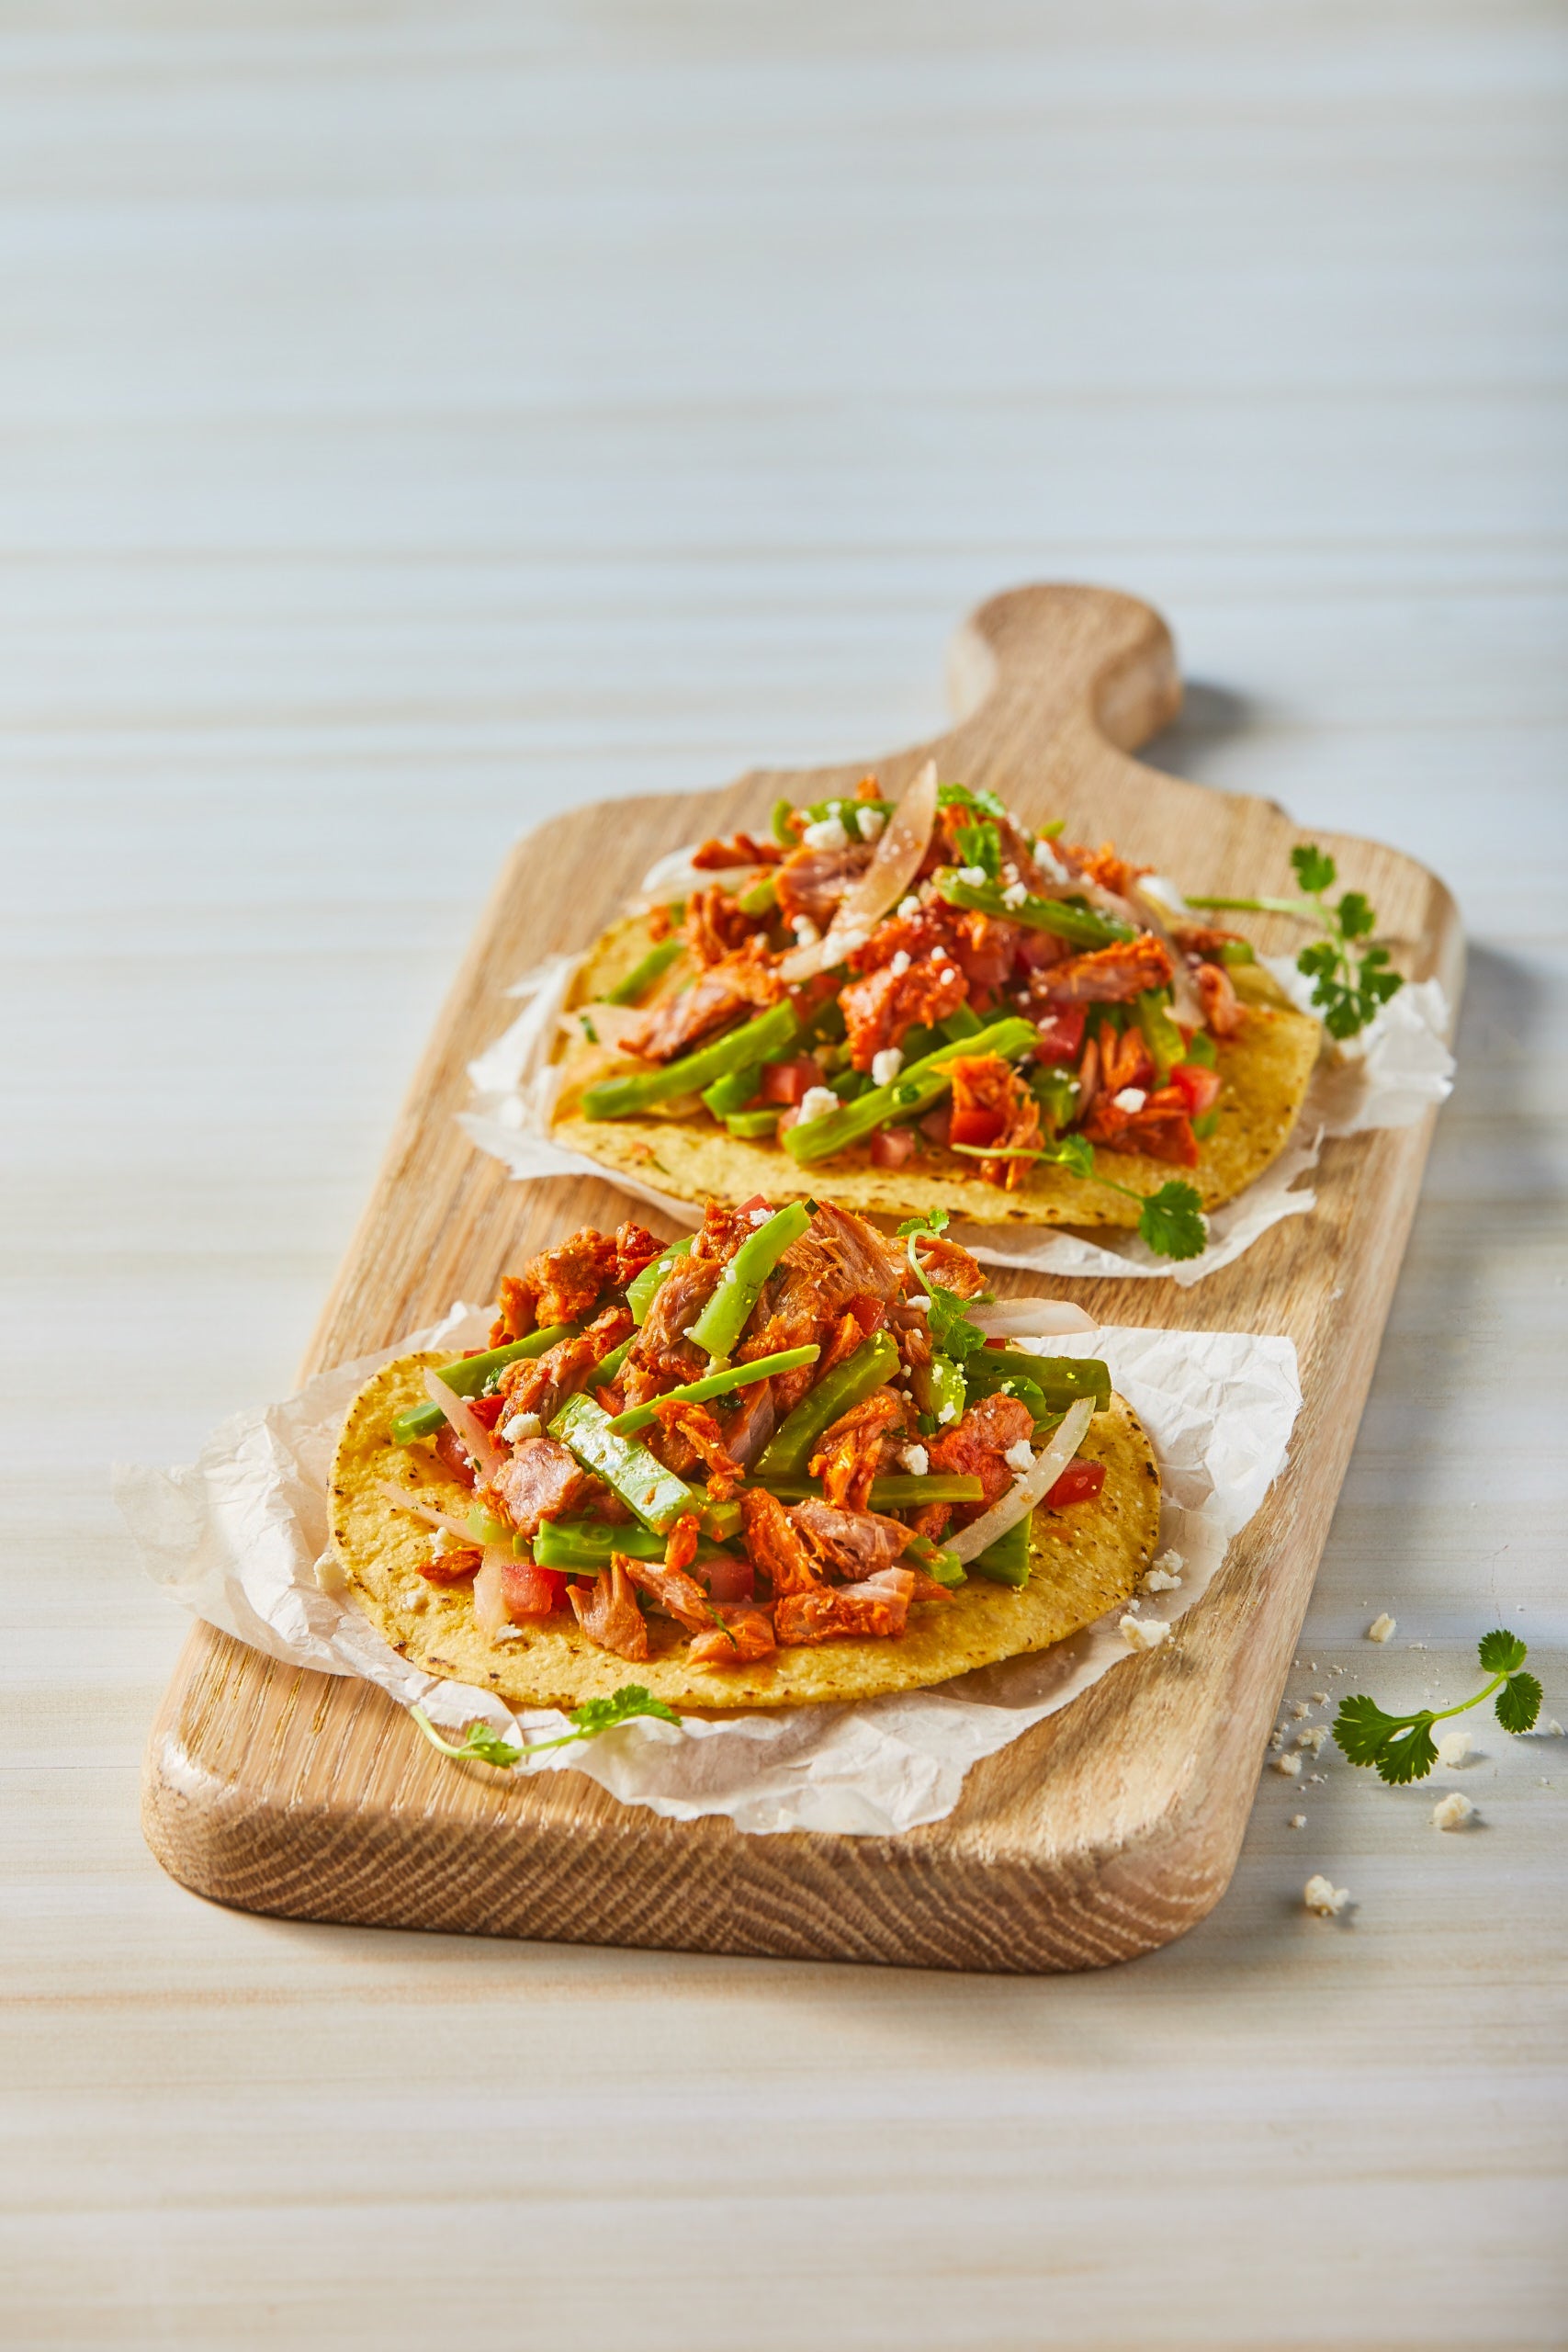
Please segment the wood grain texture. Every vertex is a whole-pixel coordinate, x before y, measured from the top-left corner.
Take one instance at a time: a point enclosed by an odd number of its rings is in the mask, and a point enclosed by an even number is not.
[[[1326,1147],[1315,1216],[1279,1226],[1239,1262],[1190,1293],[1143,1281],[1073,1286],[1100,1320],[1289,1332],[1300,1351],[1305,1405],[1283,1477],[1205,1598],[1162,1651],[1122,1663],[1071,1707],[974,1770],[951,1816],[896,1839],[742,1835],[725,1820],[668,1823],[569,1773],[532,1782],[446,1768],[374,1689],[278,1667],[204,1626],[193,1634],[149,1744],[143,1815],[148,1841],[176,1878],[220,1901],[295,1916],[584,1941],[1013,1973],[1100,1966],[1163,1945],[1205,1915],[1229,1882],[1264,1749],[1351,1448],[1415,1207],[1431,1121]],[[819,798],[873,766],[894,786],[933,752],[943,774],[994,786],[1028,815],[1065,815],[1074,837],[1107,837],[1200,890],[1277,888],[1299,833],[1271,803],[1214,794],[1138,764],[1130,750],[1175,717],[1180,695],[1168,631],[1147,605],[1106,591],[1060,585],[1015,590],[982,606],[959,640],[965,716],[937,742],[823,770],[756,772],[721,794],[579,809],[528,837],[509,859],[414,1082],[378,1181],[310,1348],[307,1373],[389,1342],[462,1295],[483,1296],[525,1251],[582,1221],[613,1222],[621,1196],[594,1181],[518,1185],[470,1148],[453,1119],[467,1097],[466,1064],[507,1019],[506,984],[546,950],[585,944],[667,846],[764,819],[777,795]],[[1411,860],[1380,845],[1320,832],[1348,884],[1367,889],[1415,978],[1437,973],[1456,1006],[1463,975],[1461,928],[1445,887]]]

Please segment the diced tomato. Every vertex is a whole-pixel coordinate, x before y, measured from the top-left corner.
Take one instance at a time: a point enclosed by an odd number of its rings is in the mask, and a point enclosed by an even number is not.
[[[1075,1061],[1082,1043],[1087,1017],[1087,1007],[1076,1004],[1055,1012],[1039,1023],[1040,1043],[1036,1050],[1036,1060],[1046,1065],[1070,1064]]]
[[[883,1127],[874,1132],[871,1141],[870,1159],[873,1166],[885,1170],[894,1170],[904,1166],[914,1155],[917,1148],[917,1138],[913,1129],[907,1127]]]
[[[1101,1463],[1077,1460],[1069,1464],[1045,1498],[1047,1509],[1058,1510],[1093,1498],[1100,1494],[1105,1480],[1105,1465]]]
[[[466,1451],[452,1426],[445,1420],[439,1431],[431,1442],[432,1449],[450,1475],[470,1489],[476,1485],[475,1475]]]
[[[1179,1063],[1169,1071],[1169,1084],[1179,1090],[1184,1099],[1190,1116],[1197,1117],[1213,1107],[1220,1092],[1221,1081],[1218,1070],[1196,1064]]]
[[[547,1615],[565,1604],[567,1579],[565,1575],[527,1561],[504,1564],[502,1572],[503,1600],[507,1616],[513,1622]]]
[[[710,1599],[716,1602],[734,1602],[752,1600],[755,1593],[754,1568],[749,1557],[743,1555],[726,1558],[714,1558],[694,1571],[700,1580],[706,1583]]]
[[[468,1400],[468,1406],[476,1419],[487,1430],[494,1430],[505,1412],[508,1401],[504,1396],[498,1393],[489,1396],[477,1396]]]
[[[817,1063],[809,1056],[767,1065],[761,1073],[761,1100],[769,1104],[798,1105],[811,1087],[821,1084],[821,1072]]]
[[[952,1115],[951,1104],[945,1102],[918,1122],[920,1133],[930,1141],[944,1148],[949,1145]]]
[[[1025,931],[1018,942],[1015,959],[1026,971],[1034,972],[1048,969],[1051,966],[1072,957],[1073,950],[1067,942],[1050,933]]]
[[[1007,1124],[1005,1112],[976,1106],[953,1110],[948,1138],[952,1144],[982,1147],[994,1142],[1001,1136]]]

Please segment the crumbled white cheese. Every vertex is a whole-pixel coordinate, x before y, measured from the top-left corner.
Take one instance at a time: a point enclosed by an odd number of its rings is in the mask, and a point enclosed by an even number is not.
[[[930,1297],[923,1294],[917,1294],[907,1299],[904,1304],[912,1309],[922,1314],[930,1312]]]
[[[1283,1747],[1285,1735],[1281,1729],[1276,1728],[1269,1736],[1269,1744],[1270,1750],[1277,1753]]]
[[[1153,1565],[1153,1571],[1158,1571],[1169,1576],[1175,1582],[1179,1582],[1185,1565],[1184,1555],[1173,1548],[1168,1548],[1156,1555]],[[1048,1352],[1051,1342],[1037,1341],[1032,1344],[1032,1351],[1042,1353]],[[1030,1346],[1028,1342],[1017,1343]]]
[[[902,978],[910,968],[911,959],[907,950],[900,949],[895,953],[889,963],[888,968],[895,978]]]
[[[1033,1465],[1034,1456],[1032,1448],[1028,1438],[1021,1438],[1005,1451],[1003,1458],[1009,1467],[1021,1474],[1026,1474]]]
[[[1318,1705],[1323,1705],[1327,1703],[1329,1694],[1325,1691],[1314,1690],[1309,1695],[1313,1703]]]
[[[1302,1769],[1301,1758],[1295,1753],[1283,1753],[1275,1758],[1272,1769],[1282,1776],[1292,1778],[1299,1776]]]
[[[1306,1824],[1306,1816],[1303,1814],[1298,1814],[1290,1817],[1289,1826],[1293,1829],[1299,1829],[1304,1827]]]
[[[1386,1612],[1382,1612],[1369,1626],[1365,1636],[1368,1640],[1380,1644],[1386,1644],[1396,1631],[1396,1620]]]
[[[834,814],[807,824],[801,837],[803,842],[809,850],[824,852],[842,850],[848,846],[849,837],[841,818]]]
[[[945,1425],[958,1419],[958,1408],[950,1401],[942,1405],[936,1418],[941,1424]]]
[[[1026,886],[1021,880],[1010,883],[1002,891],[1002,900],[1010,909],[1021,908],[1030,895]]]
[[[838,961],[846,960],[866,945],[871,935],[868,928],[852,926],[841,930],[834,929],[831,934],[838,951]]]
[[[1315,1873],[1307,1883],[1303,1890],[1303,1903],[1309,1910],[1322,1917],[1338,1916],[1349,1900],[1348,1889],[1335,1888],[1328,1877]]]
[[[1432,1826],[1440,1830],[1454,1830],[1465,1826],[1475,1815],[1476,1808],[1469,1798],[1458,1791],[1451,1791],[1436,1804],[1431,1814]]]
[[[1120,1090],[1112,1098],[1115,1107],[1130,1114],[1135,1114],[1142,1111],[1147,1100],[1146,1092],[1139,1088],[1129,1086]]]
[[[1150,1568],[1142,1580],[1142,1589],[1149,1593],[1173,1590],[1180,1588],[1182,1579],[1179,1576],[1168,1573],[1156,1565]]]
[[[1296,1736],[1295,1746],[1300,1749],[1310,1752],[1315,1758],[1328,1736],[1327,1727],[1319,1725],[1303,1729]]]
[[[887,819],[882,809],[865,805],[857,805],[853,811],[856,827],[862,841],[870,842],[877,840],[885,827]]]
[[[530,1412],[523,1412],[515,1415],[506,1421],[500,1432],[505,1442],[514,1444],[524,1438],[535,1437],[541,1433],[542,1424],[539,1415]]]
[[[921,903],[917,894],[908,894],[899,902],[896,910],[898,916],[908,919],[917,915],[920,912]]]
[[[800,1104],[800,1122],[804,1124],[827,1115],[838,1110],[840,1106],[838,1096],[827,1087],[812,1087],[807,1090]]]
[[[818,927],[808,915],[801,914],[793,919],[792,928],[796,944],[801,946],[818,944],[821,935]]]
[[[1451,1769],[1460,1765],[1470,1756],[1472,1744],[1471,1733],[1464,1730],[1457,1730],[1446,1736],[1438,1744],[1437,1753],[1438,1764],[1447,1769]]]
[[[1037,837],[1034,842],[1034,854],[1036,862],[1049,879],[1060,883],[1070,879],[1067,871],[1056,855],[1052,844],[1043,837]]]
[[[436,1530],[431,1547],[433,1557],[440,1557],[454,1547],[454,1539],[449,1530],[443,1527]]]
[[[871,1068],[873,1081],[879,1086],[889,1084],[897,1077],[903,1067],[904,1056],[898,1047],[891,1046],[878,1051],[874,1057]]]
[[[957,869],[957,878],[972,887],[978,888],[986,886],[991,878],[983,866],[968,865]]]
[[[759,1227],[768,1221],[773,1212],[766,1207],[758,1207],[748,1212],[749,1221],[753,1227]]]
[[[1292,1718],[1299,1721],[1304,1718],[1310,1712],[1309,1702],[1298,1701],[1292,1703],[1291,1711]]]
[[[1124,1614],[1120,1621],[1120,1630],[1129,1647],[1137,1652],[1145,1652],[1155,1649],[1168,1638],[1170,1629],[1164,1622],[1156,1620],[1144,1621],[1131,1614]]]
[[[929,1456],[927,1449],[923,1445],[912,1442],[901,1449],[897,1457],[903,1469],[913,1476],[925,1476],[929,1469]]]

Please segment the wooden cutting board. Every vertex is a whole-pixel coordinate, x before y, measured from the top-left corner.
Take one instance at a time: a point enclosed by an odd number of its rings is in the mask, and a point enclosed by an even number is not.
[[[576,1773],[525,1780],[446,1763],[375,1687],[278,1665],[203,1624],[191,1634],[153,1729],[144,1771],[144,1832],[164,1868],[190,1888],[229,1905],[285,1916],[544,1939],[1005,1972],[1102,1965],[1162,1945],[1205,1916],[1227,1884],[1361,1411],[1416,1201],[1432,1121],[1328,1145],[1316,1177],[1317,1213],[1278,1225],[1237,1263],[1187,1292],[1161,1280],[1073,1283],[1069,1293],[1103,1321],[1290,1333],[1300,1351],[1304,1398],[1290,1466],[1208,1592],[1158,1652],[1127,1658],[1074,1703],[971,1771],[953,1814],[897,1838],[740,1834],[724,1818],[677,1824],[618,1802]],[[972,617],[956,644],[953,683],[965,716],[936,743],[829,770],[755,772],[722,792],[598,804],[556,819],[512,852],[413,1083],[371,1198],[305,1360],[305,1374],[389,1343],[463,1296],[485,1298],[526,1253],[582,1223],[615,1224],[626,1199],[597,1180],[517,1184],[469,1145],[453,1119],[467,1099],[466,1064],[514,1014],[503,989],[546,951],[584,946],[668,847],[765,821],[777,796],[806,802],[850,788],[868,767],[898,787],[933,753],[943,776],[992,786],[1026,815],[1065,815],[1070,837],[1117,843],[1194,889],[1248,893],[1288,887],[1288,851],[1303,837],[1274,804],[1195,786],[1140,765],[1129,752],[1175,718],[1181,698],[1170,635],[1155,612],[1100,589],[1041,585],[998,596]],[[1382,845],[1318,832],[1348,884],[1366,889],[1413,977],[1436,973],[1457,1009],[1464,951],[1452,899],[1427,870]],[[1300,944],[1296,925],[1253,926],[1270,952]],[[1039,1283],[999,1272],[1003,1295]]]

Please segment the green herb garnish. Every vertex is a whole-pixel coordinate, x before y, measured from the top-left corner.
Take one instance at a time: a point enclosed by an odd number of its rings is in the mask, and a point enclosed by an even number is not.
[[[1336,861],[1314,845],[1306,844],[1291,851],[1291,863],[1304,896],[1299,899],[1272,898],[1192,897],[1188,902],[1194,907],[1282,913],[1318,923],[1324,935],[1304,948],[1296,959],[1296,968],[1314,981],[1311,1001],[1322,1011],[1324,1024],[1332,1037],[1343,1041],[1359,1033],[1404,984],[1404,976],[1389,968],[1389,950],[1368,943],[1375,928],[1375,913],[1363,893],[1347,890],[1332,907],[1325,897],[1337,879]]]
[[[1153,1252],[1178,1261],[1200,1255],[1207,1243],[1207,1227],[1200,1195],[1192,1185],[1179,1180],[1168,1181],[1150,1197],[1098,1173],[1092,1148],[1085,1136],[1072,1134],[1039,1156],[1065,1166],[1077,1176],[1093,1181],[1141,1203],[1137,1232]]]
[[[590,1700],[571,1712],[569,1719],[575,1727],[567,1734],[519,1747],[505,1741],[489,1725],[481,1722],[471,1724],[459,1744],[444,1740],[423,1710],[415,1706],[408,1712],[426,1740],[442,1754],[461,1760],[478,1759],[505,1770],[543,1752],[594,1737],[626,1721],[647,1715],[680,1724],[679,1714],[639,1685],[630,1684],[620,1687],[610,1698]]]
[[[1349,1762],[1357,1766],[1374,1765],[1382,1780],[1392,1784],[1404,1784],[1428,1776],[1438,1754],[1430,1731],[1434,1723],[1468,1711],[1495,1695],[1495,1712],[1502,1727],[1514,1735],[1529,1731],[1536,1722],[1542,1702],[1541,1685],[1532,1674],[1519,1671],[1527,1654],[1527,1644],[1511,1633],[1498,1628],[1483,1636],[1478,1645],[1478,1664],[1492,1679],[1473,1697],[1444,1710],[1421,1710],[1404,1717],[1388,1714],[1365,1694],[1349,1695],[1341,1704],[1333,1725],[1334,1737]]]
[[[909,1262],[930,1301],[926,1320],[933,1351],[961,1366],[964,1359],[986,1345],[986,1334],[969,1319],[967,1309],[973,1304],[988,1302],[992,1294],[982,1294],[977,1300],[966,1300],[930,1277],[919,1262],[915,1243],[921,1235],[940,1235],[950,1222],[948,1211],[938,1209],[927,1216],[909,1217],[897,1227],[897,1236],[906,1239]]]

